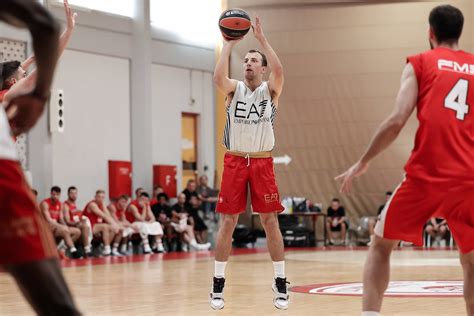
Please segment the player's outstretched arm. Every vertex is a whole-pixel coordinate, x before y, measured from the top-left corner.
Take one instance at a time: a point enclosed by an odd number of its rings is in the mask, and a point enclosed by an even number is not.
[[[72,11],[72,10],[69,6],[68,0],[64,0],[64,8],[66,19],[67,25],[66,23],[66,28],[62,34],[61,35],[59,42],[59,55],[61,56],[68,44],[71,37],[76,24],[76,21],[77,13]]]
[[[387,148],[397,137],[409,118],[416,106],[418,94],[418,85],[416,76],[413,68],[411,64],[407,64],[402,74],[401,87],[398,93],[394,110],[390,115],[378,128],[367,149],[357,163],[344,173],[335,178],[342,181],[341,192],[346,193],[350,192],[352,184],[352,179],[361,175],[367,171],[369,162],[381,152]]]
[[[52,82],[57,60],[59,29],[58,24],[48,11],[40,4],[36,1],[28,0],[2,0],[0,3],[0,19],[12,25],[20,27],[25,26],[29,29],[32,35],[33,46],[36,56],[36,61],[39,74],[34,94],[44,99],[46,99],[49,94],[50,87]]]
[[[221,52],[220,56],[215,68],[213,78],[214,82],[220,91],[226,95],[232,94],[236,90],[237,81],[229,78],[229,60],[232,49],[239,40],[234,40],[232,41],[224,41],[224,45]]]
[[[68,0],[64,0],[64,8],[66,20],[66,28],[61,35],[59,39],[58,57],[60,57],[63,53],[68,44],[71,37],[76,24],[77,13],[73,12],[69,6]],[[21,66],[25,71],[36,62],[36,56],[32,55],[21,64]]]
[[[275,52],[267,40],[263,32],[260,19],[257,15],[253,29],[254,35],[259,42],[262,47],[262,52],[266,55],[268,64],[271,70],[271,73],[269,79],[269,88],[275,105],[279,104],[278,103],[278,99],[281,94],[284,82],[284,76],[283,67],[280,60]]]

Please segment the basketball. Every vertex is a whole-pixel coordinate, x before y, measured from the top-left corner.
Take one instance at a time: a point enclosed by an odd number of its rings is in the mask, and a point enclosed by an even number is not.
[[[241,38],[247,34],[250,29],[251,25],[251,20],[248,14],[244,10],[240,9],[229,9],[222,13],[219,19],[219,27],[224,38],[228,40],[236,40]]]

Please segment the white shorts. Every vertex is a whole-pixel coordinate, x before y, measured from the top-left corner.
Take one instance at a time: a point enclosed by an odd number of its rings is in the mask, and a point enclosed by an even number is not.
[[[163,235],[163,230],[160,223],[158,222],[148,223],[150,222],[134,222],[133,224],[138,230],[142,238],[148,236],[148,235],[157,236]]]
[[[182,233],[187,230],[187,218],[182,218],[184,219],[180,219],[179,223],[176,223],[172,222],[171,225],[177,233]]]
[[[133,235],[133,234],[137,232],[136,231],[134,228],[130,227],[124,227],[122,235],[122,237],[127,237]]]

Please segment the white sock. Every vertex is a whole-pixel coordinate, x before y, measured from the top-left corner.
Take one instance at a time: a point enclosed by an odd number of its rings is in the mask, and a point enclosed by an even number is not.
[[[87,253],[91,252],[91,246],[84,246],[84,251]]]
[[[117,251],[119,246],[119,244],[118,243],[114,243],[113,246],[112,250],[113,249],[115,251]]]
[[[361,315],[362,316],[380,316],[380,313],[379,312],[371,311],[363,311]]]
[[[63,250],[66,246],[64,240],[61,240],[57,246],[57,249],[61,250],[62,248]]]
[[[225,262],[215,261],[215,271],[214,276],[217,278],[224,278],[225,276],[225,270],[227,262]]]
[[[197,245],[197,243],[196,239],[192,239],[194,240],[191,240],[189,244],[193,246],[196,245]]]
[[[285,261],[276,261],[278,262],[273,261],[274,272],[274,276],[275,278],[279,277],[281,278],[285,278]]]
[[[111,248],[109,244],[108,246],[104,246],[104,254],[110,254],[111,252]]]
[[[73,253],[77,251],[78,250],[74,247],[72,247],[71,249],[70,247],[70,252]]]

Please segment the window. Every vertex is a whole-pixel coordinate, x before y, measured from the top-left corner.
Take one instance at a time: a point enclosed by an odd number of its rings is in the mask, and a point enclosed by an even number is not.
[[[119,15],[128,17],[132,17],[134,13],[134,1],[128,0],[112,0],[114,1],[108,0],[69,0],[69,4],[73,6],[83,7],[90,9]],[[56,0],[58,3],[62,3],[62,0]]]
[[[220,34],[218,26],[218,20],[221,13],[221,0],[204,0],[206,1],[190,0],[173,1],[167,0],[150,0],[150,17],[152,25],[158,28],[172,32],[191,43],[209,45],[215,45],[220,38]]]

